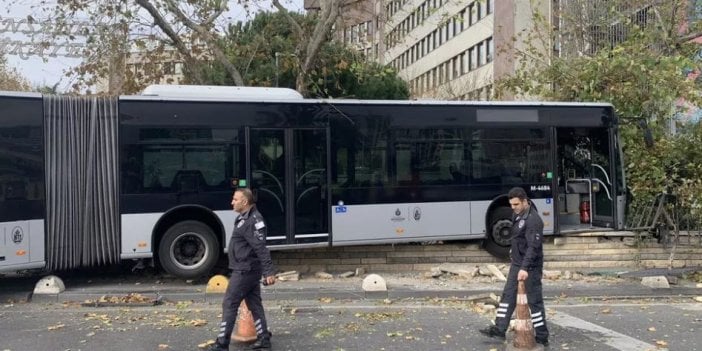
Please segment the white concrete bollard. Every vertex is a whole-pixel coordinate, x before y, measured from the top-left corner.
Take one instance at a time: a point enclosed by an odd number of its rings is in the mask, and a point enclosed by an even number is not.
[[[58,277],[54,275],[50,275],[45,277],[44,277],[37,282],[34,289],[33,294],[41,295],[42,294],[58,294],[65,291],[65,286],[62,280]]]
[[[387,291],[387,287],[385,279],[380,276],[376,274],[370,274],[364,278],[362,285],[363,291]]]

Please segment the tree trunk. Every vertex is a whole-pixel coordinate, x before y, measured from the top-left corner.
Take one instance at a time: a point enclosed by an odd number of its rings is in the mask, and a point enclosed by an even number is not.
[[[296,90],[304,96],[308,94],[307,87],[309,72],[322,45],[327,42],[333,26],[340,15],[340,8],[342,0],[324,0],[320,2],[320,9],[317,14],[318,18],[314,31],[308,41],[304,41],[305,35],[302,31],[302,27],[290,16],[287,17],[293,28],[301,39],[300,43],[296,51],[300,62],[299,71],[296,80]],[[272,4],[281,12],[287,13],[287,9],[282,6],[278,0],[273,0]]]

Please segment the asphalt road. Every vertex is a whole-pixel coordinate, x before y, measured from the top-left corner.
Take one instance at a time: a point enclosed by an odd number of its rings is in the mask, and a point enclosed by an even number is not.
[[[491,314],[464,301],[425,298],[394,301],[366,300],[268,301],[266,305],[275,350],[503,350],[504,344],[481,336],[477,330],[490,322]],[[39,304],[35,303],[4,304],[0,309],[0,350],[25,351],[64,350],[199,350],[198,345],[214,339],[220,316],[219,303],[175,301],[158,306],[138,307],[83,307],[76,303]],[[585,351],[702,350],[702,307],[688,298],[648,299],[617,301],[589,301],[578,298],[553,301],[547,304],[551,333],[551,345],[547,350],[581,350]],[[243,346],[233,344],[230,350],[246,350]]]
[[[489,324],[494,312],[471,303],[471,297],[499,294],[503,283],[495,281],[470,281],[450,276],[433,279],[415,275],[388,275],[388,293],[368,295],[360,289],[361,278],[321,280],[306,277],[298,282],[281,282],[264,289],[264,297],[275,350],[309,351],[314,350],[473,350],[488,351],[505,349],[505,344],[480,335],[477,330]],[[220,317],[221,294],[205,294],[206,280],[187,281],[150,274],[135,274],[119,272],[79,272],[64,277],[67,290],[56,296],[31,296],[32,289],[39,277],[0,277],[0,351],[133,350],[201,350],[198,346],[214,339]],[[670,289],[655,289],[642,286],[637,278],[620,278],[598,275],[575,280],[544,280],[544,287],[552,345],[546,350],[619,351],[702,350],[702,305],[694,299],[702,295],[702,289],[693,281],[681,281]],[[96,307],[95,300],[102,296],[124,296],[129,293],[139,293],[148,298],[159,296],[163,298],[161,305],[127,303],[119,306]],[[232,345],[231,350],[246,350],[243,345]]]

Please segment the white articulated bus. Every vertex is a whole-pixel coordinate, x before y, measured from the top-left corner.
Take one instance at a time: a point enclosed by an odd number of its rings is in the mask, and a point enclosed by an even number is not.
[[[114,98],[44,96],[26,93],[0,93],[0,271],[43,269],[54,271],[116,263],[128,259],[155,259],[169,273],[186,278],[208,273],[223,253],[235,218],[229,203],[234,187],[252,187],[269,226],[268,243],[271,249],[472,239],[484,240],[486,250],[500,257],[508,255],[511,212],[505,194],[514,186],[524,187],[544,219],[546,235],[586,230],[614,230],[624,228],[625,187],[616,117],[610,104],[590,103],[312,100],[286,89],[181,86],[171,87],[150,87],[143,95]]]

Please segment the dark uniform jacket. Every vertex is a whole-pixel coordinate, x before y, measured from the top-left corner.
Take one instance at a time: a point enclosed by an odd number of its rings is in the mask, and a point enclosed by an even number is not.
[[[543,269],[543,248],[542,244],[543,238],[543,230],[544,226],[543,222],[534,206],[529,206],[529,210],[523,215],[513,215],[512,236],[510,255],[512,264],[519,266],[522,269],[528,271],[536,268]]]
[[[239,214],[236,219],[233,232],[229,244],[228,248],[229,268],[235,271],[256,271],[261,272],[263,276],[270,276],[275,274],[275,269],[273,265],[270,253],[266,245],[266,236],[267,228],[264,219],[254,205],[246,212]]]

